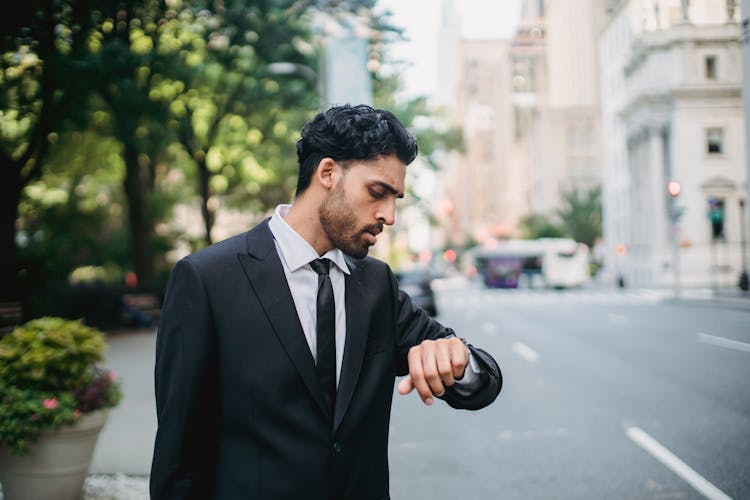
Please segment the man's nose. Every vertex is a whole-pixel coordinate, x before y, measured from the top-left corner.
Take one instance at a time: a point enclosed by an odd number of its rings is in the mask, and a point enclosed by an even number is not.
[[[395,200],[388,200],[378,206],[377,220],[384,225],[393,225],[395,221]]]

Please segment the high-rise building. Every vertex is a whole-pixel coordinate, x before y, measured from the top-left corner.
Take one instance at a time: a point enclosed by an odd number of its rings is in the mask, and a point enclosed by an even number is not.
[[[598,27],[603,23],[603,0],[523,0],[521,19],[514,36],[506,40],[460,40],[456,53],[456,100],[453,110],[456,124],[464,129],[465,153],[460,159],[452,158],[448,185],[452,191],[454,240],[467,235],[479,240],[489,237],[518,237],[520,219],[529,214],[551,215],[560,207],[562,191],[591,189],[601,183],[601,138],[596,41]]]
[[[481,240],[510,234],[518,218],[525,210],[525,203],[518,190],[519,174],[507,154],[511,147],[512,135],[512,119],[511,114],[509,40],[463,40],[459,42],[456,85],[457,96],[454,113],[463,131],[465,153],[459,158],[454,158],[450,174],[456,224],[455,228],[461,236]]]

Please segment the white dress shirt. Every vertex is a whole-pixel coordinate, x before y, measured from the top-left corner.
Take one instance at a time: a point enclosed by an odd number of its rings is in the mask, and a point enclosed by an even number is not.
[[[322,256],[283,219],[292,205],[278,205],[269,223],[269,227],[273,235],[277,252],[280,258],[304,334],[314,359],[317,354],[317,339],[316,330],[317,312],[316,308],[317,298],[318,275],[308,263],[319,258],[326,258],[332,261],[329,272],[334,295],[335,309],[336,379],[338,385],[342,363],[346,337],[345,274],[350,274],[343,252],[338,249],[330,250]]]
[[[316,359],[317,347],[316,321],[317,317],[316,303],[317,299],[318,275],[308,263],[319,258],[329,258],[332,262],[329,273],[334,293],[335,309],[336,381],[338,386],[346,338],[345,274],[351,274],[342,252],[338,248],[329,251],[320,257],[314,248],[291,227],[284,218],[292,205],[278,205],[268,224],[273,236],[276,249],[280,259],[306,340],[314,359]],[[457,388],[470,386],[478,381],[480,370],[472,356],[469,355],[469,365],[461,381],[456,381]]]

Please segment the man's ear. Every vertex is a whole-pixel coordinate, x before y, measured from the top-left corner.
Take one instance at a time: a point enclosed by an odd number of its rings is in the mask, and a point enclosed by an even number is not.
[[[321,159],[316,169],[314,174],[321,186],[327,189],[331,189],[334,187],[337,177],[338,166],[332,158],[326,157]]]

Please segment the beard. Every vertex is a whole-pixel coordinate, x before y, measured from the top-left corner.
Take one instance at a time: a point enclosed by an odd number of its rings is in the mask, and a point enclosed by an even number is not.
[[[346,199],[342,183],[340,182],[320,206],[318,212],[321,225],[334,246],[346,254],[356,258],[364,258],[369,250],[370,242],[364,237],[365,233],[379,234],[382,230],[382,225],[378,224],[359,227],[356,217]]]

